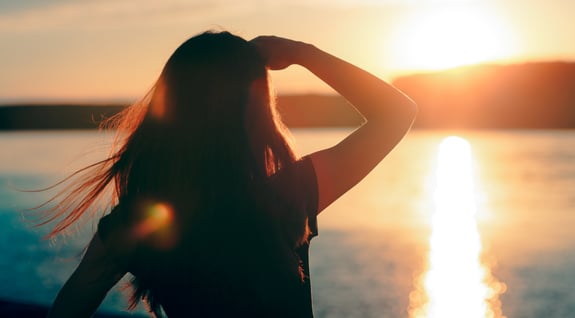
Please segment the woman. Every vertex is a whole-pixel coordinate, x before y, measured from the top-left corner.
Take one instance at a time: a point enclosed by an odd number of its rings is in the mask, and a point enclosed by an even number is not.
[[[91,211],[96,201],[104,197],[112,185],[113,210],[102,218],[80,264],[58,294],[50,313],[50,317],[81,317],[93,314],[110,288],[127,273],[134,275],[132,305],[143,299],[153,314],[174,317],[312,317],[308,248],[310,239],[317,233],[316,216],[369,173],[394,147],[409,129],[416,112],[415,104],[402,93],[374,76],[309,44],[272,36],[260,36],[248,42],[227,32],[216,33],[206,32],[184,42],[168,60],[156,84],[143,101],[126,109],[115,121],[119,134],[125,136],[118,148],[109,158],[81,171],[82,181],[63,196],[59,204],[46,214],[46,222],[58,220],[51,236],[63,232]],[[284,128],[276,113],[268,84],[268,70],[280,70],[295,64],[303,66],[346,98],[366,119],[365,123],[334,147],[298,159],[287,141]]]

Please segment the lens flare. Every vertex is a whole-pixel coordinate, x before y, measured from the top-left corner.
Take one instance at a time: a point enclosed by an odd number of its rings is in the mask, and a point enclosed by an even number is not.
[[[174,214],[172,207],[168,204],[164,202],[147,202],[141,205],[141,210],[144,216],[143,220],[138,223],[133,230],[133,234],[136,239],[147,239],[152,242],[155,246],[166,248],[172,246],[175,240],[175,230],[173,222]]]
[[[463,138],[452,136],[444,139],[440,144],[437,160],[435,191],[433,196],[434,210],[431,222],[432,231],[429,241],[430,248],[428,268],[415,292],[411,295],[410,316],[414,318],[449,318],[454,317],[487,318],[502,318],[498,295],[503,292],[505,285],[498,282],[492,277],[489,270],[481,263],[482,245],[475,218],[477,207],[475,201],[471,148],[468,142]]]

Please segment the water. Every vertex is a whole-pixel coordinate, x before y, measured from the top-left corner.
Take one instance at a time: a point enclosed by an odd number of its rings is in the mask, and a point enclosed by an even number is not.
[[[430,308],[447,299],[448,308],[460,317],[472,317],[472,313],[459,308],[468,302],[484,306],[496,317],[575,317],[575,233],[572,229],[575,222],[575,131],[449,132],[413,131],[368,177],[319,216],[320,236],[312,241],[311,262],[315,312],[317,317],[432,317]],[[78,262],[78,256],[90,236],[91,226],[73,239],[50,242],[40,239],[47,229],[30,227],[17,210],[32,206],[47,198],[47,193],[34,194],[18,192],[13,188],[36,188],[49,185],[73,170],[102,156],[109,136],[90,131],[70,132],[18,132],[0,133],[0,250],[0,298],[48,305]],[[308,129],[295,131],[296,146],[302,154],[334,144],[350,131],[345,130]],[[455,147],[445,156],[438,156],[439,146],[450,135],[460,136],[469,145],[470,163],[459,166],[463,159],[447,161],[460,155],[465,147]],[[121,311],[125,303],[119,290],[115,289],[108,296],[101,308],[107,311]],[[463,176],[470,184],[449,179]],[[447,239],[429,241],[439,233]],[[491,290],[491,294],[479,296],[477,291]],[[446,206],[452,207],[455,214],[445,214]],[[432,277],[440,284],[424,283]],[[441,196],[439,188],[453,195]],[[461,217],[468,208],[470,212],[465,219]],[[452,266],[442,274],[442,266]],[[448,169],[437,168],[447,163]]]

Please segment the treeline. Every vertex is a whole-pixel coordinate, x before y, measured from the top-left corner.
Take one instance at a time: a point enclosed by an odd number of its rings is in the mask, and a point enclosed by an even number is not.
[[[556,129],[575,128],[575,63],[559,62],[540,62],[512,65],[483,65],[464,67],[438,72],[412,75],[398,78],[392,83],[417,101],[420,110],[415,125],[419,128],[442,129]],[[122,104],[108,105],[79,105],[65,104],[57,105],[22,104],[0,106],[0,130],[25,129],[95,129],[103,119],[111,116],[127,106]],[[335,95],[283,95],[278,97],[279,110],[287,126],[296,127],[357,126],[362,122],[362,118],[351,108],[343,98]]]
[[[0,106],[0,130],[50,130],[73,129],[93,129],[98,127],[102,120],[111,116],[123,109],[126,105],[108,105],[92,104],[88,105],[68,104],[14,104],[8,105]]]
[[[109,105],[95,104],[53,104],[14,104],[0,106],[0,130],[45,130],[76,129],[95,129],[105,119],[110,117],[125,108],[128,104],[113,104]],[[291,127],[351,126],[361,124],[362,118],[347,103],[343,98],[333,95],[289,95],[285,96],[279,96],[277,100],[279,112],[286,124]]]

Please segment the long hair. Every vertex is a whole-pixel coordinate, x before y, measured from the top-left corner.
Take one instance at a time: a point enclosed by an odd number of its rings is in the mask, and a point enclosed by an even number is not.
[[[167,61],[156,83],[145,97],[105,122],[106,128],[116,128],[117,134],[111,153],[108,158],[78,171],[66,180],[70,184],[44,205],[41,223],[56,223],[48,237],[53,237],[65,232],[85,217],[92,217],[103,211],[96,203],[103,200],[110,207],[125,203],[129,205],[142,198],[169,202],[179,207],[177,216],[185,220],[191,206],[195,213],[214,213],[239,202],[258,205],[255,192],[260,190],[270,176],[296,160],[284,127],[275,108],[275,100],[270,88],[265,62],[251,43],[227,32],[205,32],[189,39],[179,46]],[[305,238],[306,232],[297,230],[293,239],[298,242]],[[138,291],[145,297],[146,289]]]
[[[140,101],[128,107],[102,124],[102,128],[115,129],[117,135],[108,158],[79,170],[66,179],[70,184],[44,205],[42,223],[57,222],[48,236],[53,237],[64,232],[87,213],[93,214],[92,207],[103,197],[112,206],[122,199],[138,194],[152,193],[157,194],[178,192],[191,183],[204,182],[203,189],[212,195],[233,182],[244,182],[266,178],[296,159],[290,144],[287,130],[281,121],[275,106],[275,99],[270,88],[265,62],[250,43],[227,32],[216,33],[209,31],[191,38],[180,45],[170,57],[154,86]]]

